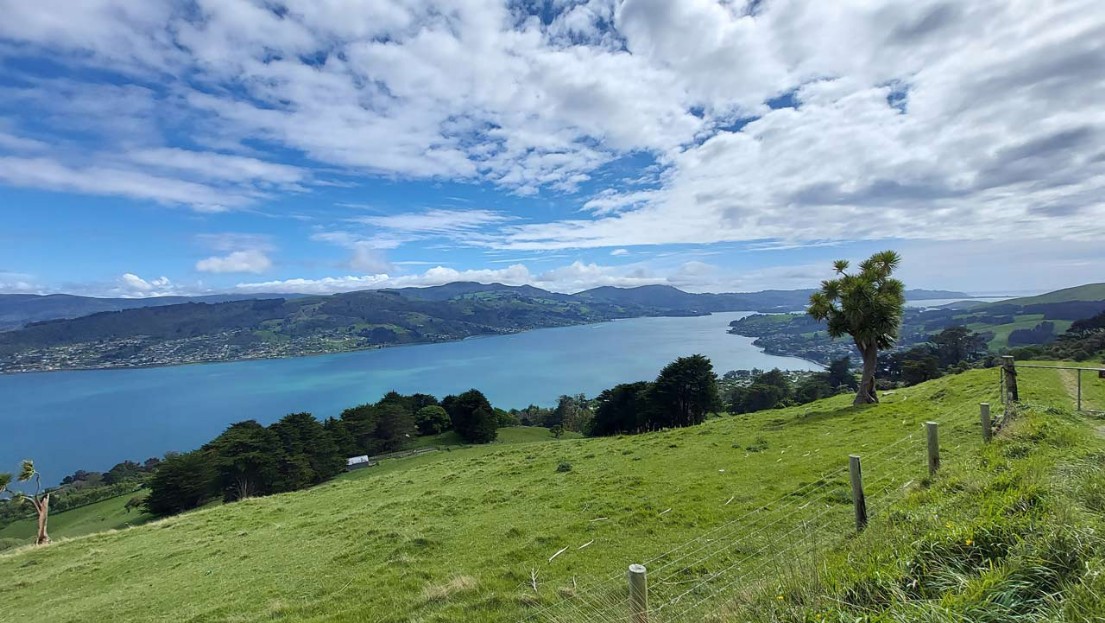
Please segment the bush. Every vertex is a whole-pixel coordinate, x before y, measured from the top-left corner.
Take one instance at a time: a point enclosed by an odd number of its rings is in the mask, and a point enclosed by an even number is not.
[[[560,462],[555,470],[559,473],[563,473],[572,471],[572,465],[568,462]]]

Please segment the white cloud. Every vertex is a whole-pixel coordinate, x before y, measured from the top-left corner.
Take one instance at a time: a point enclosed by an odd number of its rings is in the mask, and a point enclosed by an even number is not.
[[[0,293],[9,294],[42,294],[46,291],[41,285],[36,283],[33,275],[8,271],[0,268]]]
[[[391,269],[391,265],[387,260],[384,253],[381,250],[374,248],[370,243],[361,242],[354,243],[352,256],[349,262],[350,267],[360,272],[369,274],[385,272]]]
[[[109,294],[125,297],[139,298],[174,295],[180,293],[176,287],[167,277],[163,276],[150,280],[145,279],[133,273],[125,273],[118,279],[116,287]]]
[[[620,183],[586,201],[576,217],[551,223],[521,224],[503,220],[453,221],[454,212],[368,217],[360,223],[379,232],[355,233],[350,243],[382,251],[430,234],[470,244],[521,250],[774,240],[789,242],[872,239],[1099,239],[1105,232],[1105,47],[1105,4],[1092,0],[1039,3],[1006,0],[873,2],[658,0],[555,2],[551,21],[526,12],[524,4],[475,0],[287,0],[281,12],[247,0],[199,0],[186,12],[162,3],[44,0],[8,6],[0,30],[0,56],[38,51],[62,63],[124,73],[134,85],[36,78],[31,88],[4,88],[0,114],[18,119],[2,149],[31,151],[19,119],[85,138],[47,155],[0,156],[0,183],[183,204],[210,211],[253,205],[283,192],[301,192],[326,166],[371,175],[491,182],[523,195],[546,191],[572,192],[620,156],[642,156],[659,164],[655,188]],[[186,128],[194,150],[166,147]],[[296,167],[269,162],[290,153],[309,163]]]
[[[624,256],[629,255],[629,251],[624,248],[620,248],[611,250],[610,255],[615,257],[620,256]]]
[[[667,274],[660,273],[641,265],[614,267],[576,261],[570,264],[536,274],[523,264],[513,264],[501,269],[475,269],[461,270],[437,265],[421,273],[408,275],[391,275],[384,273],[360,276],[328,277],[317,279],[296,279],[240,283],[235,290],[250,292],[297,292],[319,294],[364,289],[371,289],[432,286],[462,281],[511,285],[530,285],[558,292],[575,292],[599,286],[634,287],[644,285],[673,285],[691,290],[702,291],[719,283],[715,267],[696,261],[688,262]]]
[[[486,210],[456,210],[432,209],[417,213],[406,213],[390,215],[357,217],[353,221],[388,231],[425,237],[430,236],[455,236],[477,231],[486,226],[505,222],[511,220],[508,216]]]
[[[203,272],[218,273],[263,273],[272,267],[272,261],[263,251],[256,249],[235,251],[223,256],[214,256],[198,261],[195,266],[196,270]]]

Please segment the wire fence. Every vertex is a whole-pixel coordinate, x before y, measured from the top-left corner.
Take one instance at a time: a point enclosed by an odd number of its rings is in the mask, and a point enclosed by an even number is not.
[[[658,623],[706,620],[732,597],[761,584],[800,563],[813,561],[855,532],[853,498],[847,488],[848,458],[841,456],[840,466],[826,471],[811,482],[788,491],[663,552],[641,561],[620,561],[614,566],[619,570],[586,586],[575,585],[521,620],[552,623],[625,622],[628,618],[626,568],[629,562],[642,562],[648,571],[648,606],[635,621]],[[925,477],[928,452],[925,434],[919,430],[862,456],[867,514],[871,517],[885,516],[912,483]],[[947,422],[963,422],[977,412],[977,405],[966,405],[945,415]],[[945,459],[959,457],[962,443],[951,442],[939,450]]]
[[[1098,367],[1049,364],[1016,363],[1019,390],[1021,401],[1067,408],[1088,414],[1105,415],[1105,367]],[[1056,393],[1048,389],[1056,379],[1061,384],[1064,391],[1060,396],[1066,396],[1056,401]]]

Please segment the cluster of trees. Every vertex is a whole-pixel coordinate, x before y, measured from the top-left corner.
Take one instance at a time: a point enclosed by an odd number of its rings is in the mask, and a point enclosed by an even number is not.
[[[883,383],[889,386],[910,386],[940,377],[952,372],[960,372],[967,369],[984,358],[987,352],[987,343],[985,337],[975,333],[963,326],[949,327],[930,337],[928,342],[916,345],[906,350],[893,351],[880,355],[878,359],[878,372]]]
[[[636,433],[664,428],[685,427],[703,422],[709,412],[717,411],[722,407],[716,375],[709,359],[698,354],[677,359],[662,370],[655,381],[621,384],[603,391],[596,399],[588,434],[596,436],[612,435],[620,433]]]
[[[739,414],[806,403],[834,395],[845,390],[855,391],[858,387],[858,382],[851,370],[850,358],[842,357],[832,361],[824,372],[803,373],[794,381],[785,373],[777,368],[766,372],[754,370],[748,383],[731,387],[726,396],[729,412]]]
[[[1045,358],[1050,359],[1068,359],[1078,361],[1097,359],[1105,361],[1105,310],[1091,317],[1074,321],[1069,329],[1048,345],[1040,345],[1013,349],[1010,354],[1019,359]]]
[[[306,412],[287,415],[267,428],[252,419],[233,424],[215,439],[195,451],[167,456],[154,475],[145,505],[148,511],[157,515],[168,515],[197,507],[216,497],[228,502],[254,496],[294,490],[319,483],[341,472],[345,466],[345,458],[336,438],[323,424]]]
[[[1046,344],[1052,342],[1055,338],[1055,323],[1050,321],[1044,321],[1039,323],[1030,329],[1018,329],[1011,331],[1008,337],[1008,346],[1013,347],[1027,345]]]
[[[557,400],[556,406],[551,408],[537,406],[532,404],[523,409],[512,409],[508,412],[523,426],[536,426],[548,428],[555,433],[569,431],[586,434],[590,431],[594,414],[594,402],[581,393],[572,395],[561,395]]]
[[[496,439],[498,427],[516,424],[517,420],[506,412],[494,409],[482,393],[474,389],[455,396],[449,396],[440,401],[428,394],[404,395],[391,391],[379,401],[346,409],[339,416],[321,422],[308,413],[293,413],[266,427],[253,420],[235,423],[213,440],[196,451],[166,456],[149,482],[150,493],[145,502],[146,509],[153,514],[168,515],[197,507],[217,497],[228,503],[249,497],[301,489],[323,482],[343,471],[349,456],[381,454],[399,450],[419,435],[434,435],[453,429],[466,443],[487,443]]]

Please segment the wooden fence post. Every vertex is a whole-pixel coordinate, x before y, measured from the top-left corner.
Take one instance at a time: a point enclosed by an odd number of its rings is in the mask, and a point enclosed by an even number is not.
[[[925,427],[927,435],[928,457],[928,464],[930,476],[935,475],[940,466],[940,456],[938,436],[938,423],[929,421],[925,423]]]
[[[631,623],[648,623],[647,591],[647,579],[645,566],[638,564],[631,564],[628,569],[630,617]]]
[[[1077,411],[1080,412],[1082,411],[1082,370],[1080,367],[1077,372]]]
[[[982,434],[984,443],[990,443],[992,438],[992,426],[990,412],[990,407],[989,403],[980,403],[980,420],[982,428]]]
[[[1002,365],[1004,384],[1005,399],[1006,403],[1019,401],[1015,363],[1013,356],[1002,356]]]
[[[854,502],[856,528],[859,532],[864,529],[868,523],[867,512],[863,487],[860,456],[856,455],[850,455],[849,460],[849,468],[851,480],[853,502]]]

